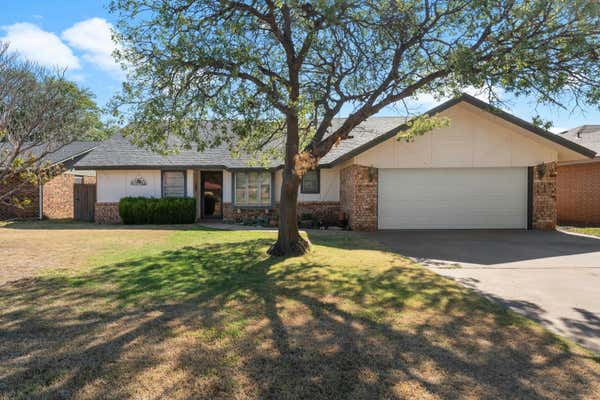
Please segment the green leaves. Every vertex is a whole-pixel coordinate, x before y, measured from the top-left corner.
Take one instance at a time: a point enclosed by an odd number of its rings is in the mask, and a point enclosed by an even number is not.
[[[548,130],[553,127],[552,121],[547,120],[543,120],[539,115],[535,115],[532,120],[532,124],[546,130]]]
[[[450,126],[451,120],[447,117],[422,115],[412,119],[406,123],[408,129],[399,132],[396,138],[398,141],[403,140],[407,142],[413,141],[416,136],[421,136],[426,133],[435,129],[446,127]]]
[[[167,143],[166,136],[177,135],[204,148],[215,141],[188,132],[204,120],[239,121],[246,126],[252,123],[279,121],[290,139],[304,145],[312,143],[311,152],[323,142],[327,132],[341,138],[362,121],[387,106],[400,103],[416,94],[456,94],[467,87],[500,89],[505,93],[528,96],[542,102],[562,104],[574,99],[576,104],[599,104],[600,72],[598,52],[600,17],[600,3],[584,0],[537,0],[522,2],[495,0],[417,1],[279,0],[275,2],[215,0],[197,1],[171,0],[113,0],[110,9],[116,13],[121,60],[131,67],[128,81],[115,102],[115,109],[128,122],[139,128],[135,134],[140,143],[159,148]],[[266,141],[278,146],[281,135],[259,128],[251,134],[239,136],[234,132],[224,132],[228,142],[255,153],[261,152]],[[343,110],[351,122],[340,131],[330,132],[331,120]],[[290,116],[299,126],[288,127],[285,123]],[[318,152],[320,158],[330,149],[323,145]]]
[[[46,156],[74,140],[81,139],[99,140],[106,137],[107,131],[100,119],[100,112],[90,92],[65,79],[62,73],[49,70],[20,58],[16,54],[9,52],[8,45],[0,43],[0,183],[0,203],[11,204],[24,204],[26,199],[16,197],[20,187],[46,182],[59,169],[52,167],[46,162]]]

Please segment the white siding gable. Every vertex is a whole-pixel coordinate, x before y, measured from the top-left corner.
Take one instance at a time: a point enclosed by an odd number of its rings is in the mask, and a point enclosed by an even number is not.
[[[356,156],[353,163],[380,168],[441,168],[464,167],[524,167],[558,160],[558,151],[543,139],[534,138],[532,134],[515,125],[502,120],[495,116],[465,103],[461,103],[439,114],[450,118],[450,126],[434,130],[416,138],[412,142],[400,141],[392,138]]]

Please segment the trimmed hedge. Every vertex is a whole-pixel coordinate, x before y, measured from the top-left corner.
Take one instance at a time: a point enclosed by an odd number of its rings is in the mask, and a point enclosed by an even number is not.
[[[124,224],[181,224],[194,223],[196,215],[196,203],[195,198],[155,198],[133,197],[124,197],[119,202],[119,214]]]

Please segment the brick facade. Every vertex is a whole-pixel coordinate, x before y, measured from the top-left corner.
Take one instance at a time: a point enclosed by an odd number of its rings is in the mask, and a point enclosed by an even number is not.
[[[74,175],[68,174],[62,174],[55,177],[44,185],[42,194],[43,200],[43,212],[44,218],[55,219],[65,219],[74,217]]]
[[[74,218],[74,195],[75,175],[66,173],[57,176],[45,184],[43,188],[43,214],[44,218],[53,219],[70,219]],[[96,176],[82,176],[82,184],[96,184]]]
[[[232,203],[223,203],[223,220],[233,220],[237,222],[247,219],[251,218],[267,216],[270,217],[274,215],[278,207],[276,206],[272,208],[237,208],[232,205]]]
[[[304,202],[298,204],[298,214],[299,216],[305,213],[309,213],[330,224],[335,224],[338,219],[340,211],[340,202]],[[265,216],[272,217],[277,211],[279,204],[272,208],[233,208],[231,203],[223,203],[223,219],[240,222],[246,219]],[[101,224],[117,224],[121,223],[118,208],[118,203],[101,203],[97,202],[95,206],[95,222]]]
[[[345,168],[340,171],[340,199],[341,209],[348,217],[350,229],[364,231],[373,231],[378,229],[377,215],[378,199],[378,171],[376,168],[357,165],[352,165]]]
[[[303,214],[310,214],[330,225],[337,224],[340,211],[340,202],[302,202],[297,204],[297,212],[300,217]],[[279,203],[271,208],[263,208],[259,209],[247,208],[236,208],[230,203],[224,203],[223,208],[223,218],[226,220],[232,220],[239,222],[246,219],[264,216],[272,217],[278,211]]]
[[[118,203],[105,203],[97,202],[95,206],[95,212],[94,216],[95,218],[95,222],[101,224],[121,224],[121,219],[119,213]]]
[[[533,206],[532,225],[533,229],[542,230],[550,230],[555,229],[557,220],[557,165],[555,162],[545,164],[533,168],[533,186],[532,190],[533,196]]]
[[[74,175],[63,173],[55,177],[44,184],[42,193],[43,217],[50,219],[69,219],[74,218]],[[39,218],[39,185],[26,184],[17,194],[19,198],[26,198],[30,200],[30,204],[22,208],[12,206],[0,205],[0,220],[17,219],[30,219]],[[94,184],[97,179],[93,176],[83,176],[83,183],[88,184]]]
[[[348,224],[351,229],[359,231],[374,231],[378,229],[378,172],[376,168],[358,165],[351,165],[340,170],[340,202],[306,202],[298,204],[298,215],[309,213],[326,222],[332,224],[337,222],[342,211],[348,219]],[[549,163],[542,166],[533,167],[532,186],[532,228],[540,230],[550,230],[555,228],[557,220],[556,206],[557,202],[557,163]],[[271,208],[236,208],[230,203],[223,203],[223,219],[239,222],[249,218],[262,217],[271,217],[277,212],[278,204]],[[121,222],[118,211],[118,203],[96,203],[95,212],[95,219],[97,223],[115,224]]]
[[[568,225],[600,225],[600,160],[597,161],[579,164],[565,165],[558,166],[557,187],[557,205],[558,223]]]
[[[323,221],[328,225],[334,225],[338,223],[341,210],[340,202],[302,202],[298,204],[297,212],[300,216],[303,214],[311,214],[317,218]]]

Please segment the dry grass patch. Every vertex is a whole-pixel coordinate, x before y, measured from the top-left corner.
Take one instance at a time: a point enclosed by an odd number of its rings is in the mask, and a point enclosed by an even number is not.
[[[121,226],[99,226],[89,223],[79,223],[46,221],[40,222],[34,221],[29,222],[5,223],[0,226],[0,284],[25,277],[32,276],[44,270],[57,268],[70,269],[83,265],[89,258],[118,254],[125,251],[151,245],[163,241],[174,231],[170,227],[156,228],[125,229]]]
[[[88,267],[22,279],[0,286],[0,399],[106,398],[173,399],[303,399],[396,398],[440,399],[501,398],[600,398],[600,366],[590,353],[559,339],[538,326],[425,269],[354,234],[311,233],[314,248],[309,255],[286,260],[269,258],[264,253],[274,238],[273,233],[211,231],[199,230],[173,231],[163,240],[122,254],[107,252]],[[79,235],[96,235],[92,229]],[[142,237],[151,232],[133,232]]]

